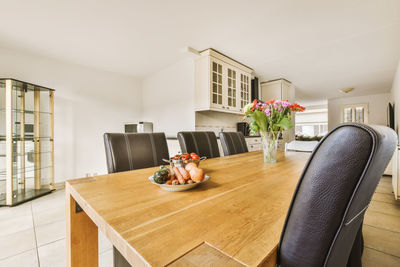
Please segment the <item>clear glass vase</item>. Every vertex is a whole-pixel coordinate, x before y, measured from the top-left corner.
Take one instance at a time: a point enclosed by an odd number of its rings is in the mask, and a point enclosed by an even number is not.
[[[261,132],[262,141],[263,147],[264,162],[267,163],[276,163],[277,151],[278,143],[278,139],[280,132]]]

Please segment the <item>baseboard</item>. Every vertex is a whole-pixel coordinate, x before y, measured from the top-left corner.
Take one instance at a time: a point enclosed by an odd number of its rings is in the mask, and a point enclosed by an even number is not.
[[[55,189],[57,190],[61,190],[65,188],[65,181],[61,182],[55,183]]]

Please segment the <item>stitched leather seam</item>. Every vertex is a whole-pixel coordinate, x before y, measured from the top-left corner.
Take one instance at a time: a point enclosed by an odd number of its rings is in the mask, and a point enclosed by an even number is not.
[[[242,149],[243,152],[247,151],[246,150],[244,146],[243,139],[241,138],[241,134],[239,133],[237,133],[238,138],[239,138]]]
[[[152,147],[152,151],[154,166],[158,165],[157,158],[157,152],[156,147],[154,142],[154,138],[153,134],[149,134],[150,138],[151,145]]]
[[[234,141],[233,140],[232,135],[230,134],[226,134],[228,135],[230,140],[231,140],[233,147],[234,152],[236,155],[237,152]]]
[[[193,132],[190,132],[191,135],[193,139],[196,151],[197,154],[199,154],[199,148],[198,150],[197,140],[194,135]],[[192,153],[189,151],[188,152],[186,147],[186,152],[188,153]]]
[[[112,173],[116,172],[116,168],[115,163],[114,153],[111,147],[111,135],[106,134],[105,136],[107,141],[106,142],[106,151],[107,149],[110,155],[111,165],[111,173]]]
[[[366,206],[358,213],[351,219],[346,223],[343,225],[347,226],[358,217],[363,213],[364,213],[369,206],[368,204],[367,206]]]
[[[222,133],[220,133],[220,140],[223,151],[225,156],[229,155],[228,148],[227,148],[225,135]]]
[[[213,151],[210,140],[208,133],[209,134],[208,132],[204,132],[204,133],[206,136],[207,141],[209,146],[211,156],[213,159],[214,155]]]
[[[129,165],[131,170],[133,170],[132,156],[130,147],[128,138],[127,134],[124,134],[124,137],[127,148],[128,156]]]

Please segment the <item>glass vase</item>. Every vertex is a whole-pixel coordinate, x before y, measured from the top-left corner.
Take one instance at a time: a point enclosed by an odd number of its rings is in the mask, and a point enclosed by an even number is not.
[[[261,132],[261,133],[263,148],[264,162],[267,163],[276,163],[277,151],[278,143],[278,139],[280,132]]]

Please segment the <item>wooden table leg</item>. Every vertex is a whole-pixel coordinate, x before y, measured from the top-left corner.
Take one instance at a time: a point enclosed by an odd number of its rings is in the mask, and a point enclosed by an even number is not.
[[[97,227],[90,218],[79,206],[70,194],[67,185],[66,192],[66,229],[67,251],[67,267],[98,267],[98,229]]]

